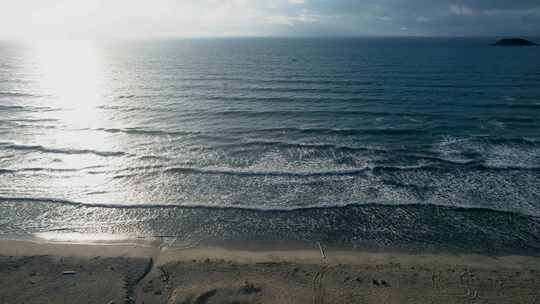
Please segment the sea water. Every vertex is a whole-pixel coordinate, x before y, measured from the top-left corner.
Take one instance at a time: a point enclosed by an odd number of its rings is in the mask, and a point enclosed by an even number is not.
[[[540,248],[540,48],[493,48],[491,38],[346,38],[332,39],[253,38],[247,39],[181,39],[177,40],[2,42],[0,46],[0,234],[23,235],[54,231],[138,236],[170,236],[181,242],[286,241],[312,243],[319,241],[342,246],[453,249],[462,251],[537,252]]]

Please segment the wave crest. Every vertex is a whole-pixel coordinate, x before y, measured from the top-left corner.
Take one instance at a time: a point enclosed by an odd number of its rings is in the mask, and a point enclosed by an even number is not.
[[[120,151],[103,151],[88,149],[81,149],[59,148],[55,148],[47,147],[40,145],[31,145],[8,143],[0,143],[3,148],[8,149],[24,151],[32,151],[45,153],[62,154],[93,154],[99,156],[105,157],[118,156],[123,156],[127,154],[127,153]]]

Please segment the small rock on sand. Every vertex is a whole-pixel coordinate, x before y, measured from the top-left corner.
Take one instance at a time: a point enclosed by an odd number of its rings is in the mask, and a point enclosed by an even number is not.
[[[67,271],[63,271],[63,275],[75,275],[76,273],[75,271],[69,270]]]

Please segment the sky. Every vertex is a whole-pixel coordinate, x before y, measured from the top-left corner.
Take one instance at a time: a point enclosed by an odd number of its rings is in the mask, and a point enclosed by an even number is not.
[[[540,36],[540,0],[0,0],[0,39],[57,39],[72,38],[79,39],[122,38],[264,36],[508,36],[512,35],[529,36]]]

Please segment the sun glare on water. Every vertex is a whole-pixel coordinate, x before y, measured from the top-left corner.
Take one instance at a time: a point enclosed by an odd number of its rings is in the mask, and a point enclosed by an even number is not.
[[[65,114],[63,118],[69,125],[87,126],[92,124],[99,119],[97,109],[103,102],[105,91],[105,79],[102,60],[97,42],[91,41],[43,41],[35,44],[34,49],[35,59],[39,82],[38,86],[42,95],[46,96],[46,106],[63,110]]]
[[[35,101],[37,105],[48,110],[37,110],[34,114],[38,120],[49,121],[55,127],[36,132],[30,143],[34,145],[44,146],[53,151],[55,161],[47,164],[48,167],[76,169],[91,167],[102,166],[110,161],[106,153],[122,151],[119,141],[111,139],[111,135],[100,130],[111,123],[111,114],[100,106],[107,104],[107,79],[102,45],[93,41],[48,41],[34,43],[31,47],[31,72],[37,93],[40,97]],[[82,193],[72,193],[70,189],[85,189],[91,192],[96,187],[100,187],[108,182],[106,175],[91,175],[82,173],[67,179],[48,179],[46,187],[66,189],[66,195],[59,192],[54,196],[67,197],[77,199],[81,197]],[[44,157],[41,162],[49,161],[49,157]]]
[[[61,41],[43,41],[37,42],[32,46],[33,68],[37,85],[37,90],[42,97],[40,104],[54,111],[41,114],[47,118],[52,118],[56,120],[59,128],[63,131],[72,131],[70,132],[57,132],[52,139],[55,145],[59,145],[63,148],[92,149],[99,147],[109,149],[112,143],[108,142],[106,136],[97,132],[89,132],[108,124],[108,119],[100,106],[106,104],[106,86],[107,82],[102,53],[103,48],[96,41],[59,40]]]
[[[97,41],[84,41],[62,40],[60,41],[44,41],[36,42],[32,47],[32,67],[37,85],[37,91],[41,97],[39,105],[52,109],[52,112],[45,112],[40,115],[44,118],[51,118],[56,121],[58,129],[62,131],[51,135],[55,145],[59,145],[63,148],[67,147],[79,149],[114,149],[114,143],[107,140],[107,135],[94,131],[111,123],[102,106],[107,103],[107,77],[103,53],[103,48]]]

